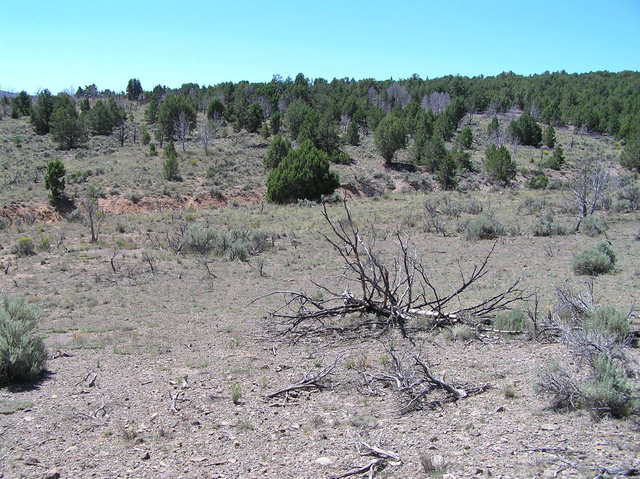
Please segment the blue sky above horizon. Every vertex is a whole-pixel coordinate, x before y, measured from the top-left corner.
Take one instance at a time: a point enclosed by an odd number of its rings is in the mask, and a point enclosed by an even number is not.
[[[55,92],[95,83],[99,89],[125,90],[128,78],[139,78],[146,90],[159,83],[175,88],[188,81],[203,85],[229,81],[269,81],[274,74],[294,77],[299,71],[311,78],[406,78],[415,73],[431,78],[449,74],[492,75],[505,71],[527,74],[564,70],[570,72],[640,70],[640,0],[620,0],[608,2],[565,0],[527,2],[496,0],[476,1],[448,0],[344,1],[330,0],[306,3],[287,0],[264,2],[240,0],[229,2],[195,0],[191,2],[132,1],[111,0],[107,7],[98,2],[63,0],[58,2],[25,0],[2,5],[3,27],[0,31],[0,89],[33,93],[45,87]]]

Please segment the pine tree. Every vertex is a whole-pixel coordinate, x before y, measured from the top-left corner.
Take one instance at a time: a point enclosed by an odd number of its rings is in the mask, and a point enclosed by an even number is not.
[[[58,203],[64,196],[66,170],[63,163],[60,159],[53,159],[47,163],[47,169],[45,173],[45,187],[49,192],[50,200],[52,204]]]
[[[390,114],[382,119],[375,131],[374,139],[377,148],[387,164],[391,163],[396,151],[406,146],[406,131],[403,122],[398,118]]]
[[[351,120],[347,132],[347,140],[350,145],[354,146],[358,146],[360,142],[359,131],[358,125],[356,121]]]
[[[543,141],[545,145],[549,148],[554,148],[556,141],[555,129],[552,125],[548,125],[544,132]]]

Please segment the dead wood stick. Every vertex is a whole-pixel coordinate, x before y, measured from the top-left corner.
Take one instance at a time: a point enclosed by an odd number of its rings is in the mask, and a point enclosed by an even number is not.
[[[305,373],[302,379],[297,383],[293,384],[269,394],[265,397],[272,398],[282,394],[295,390],[304,389],[315,387],[320,389],[325,387],[319,382],[333,372],[341,358],[339,355],[332,364],[323,369],[315,375],[309,376],[309,373]]]
[[[364,442],[360,442],[361,446],[368,450],[365,454],[364,452],[363,455],[373,455],[377,456],[381,458],[392,459],[395,461],[399,461],[401,460],[399,455],[393,452],[384,450],[380,448],[370,445]]]
[[[333,479],[342,479],[347,477],[365,473],[369,472],[368,473],[370,478],[372,478],[376,468],[383,465],[385,461],[383,458],[378,458],[373,460],[365,466],[357,467],[341,475],[337,476],[333,476]]]

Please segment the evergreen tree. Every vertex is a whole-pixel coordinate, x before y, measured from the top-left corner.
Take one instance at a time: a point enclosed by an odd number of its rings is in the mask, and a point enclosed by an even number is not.
[[[42,135],[48,133],[50,128],[49,123],[54,107],[54,101],[50,91],[45,89],[39,93],[36,101],[32,108],[31,117],[31,121],[35,128],[37,134]]]
[[[500,129],[499,121],[498,120],[496,116],[494,116],[488,125],[487,130],[487,135],[490,137],[499,133]]]
[[[376,128],[374,138],[376,146],[379,152],[383,157],[386,163],[390,164],[397,150],[406,147],[406,131],[403,122],[398,118],[393,115],[389,114],[382,119]]]
[[[87,136],[85,128],[74,107],[69,105],[62,104],[56,107],[51,117],[50,122],[50,130],[54,139],[58,144],[61,149],[66,150],[74,148],[78,146],[82,143],[86,142]]]
[[[511,122],[509,127],[511,135],[519,140],[520,144],[531,146],[538,147],[542,140],[542,130],[537,124],[534,118],[529,113],[524,113],[518,119]]]
[[[158,113],[158,109],[159,105],[157,99],[153,98],[145,111],[145,120],[150,124],[155,124],[157,120]]]
[[[310,141],[305,141],[296,150],[291,150],[288,154],[269,175],[267,182],[267,201],[279,203],[284,203],[302,199],[319,200],[321,196],[332,193],[339,184],[339,179],[336,173],[330,170],[328,155],[314,146]]]
[[[260,105],[256,103],[252,103],[248,108],[244,116],[244,120],[243,122],[244,126],[249,133],[256,133],[260,127],[262,123],[263,117],[263,111]]]
[[[444,190],[450,190],[455,188],[457,184],[456,173],[457,175],[457,165],[454,159],[449,155],[447,155],[439,162],[436,174],[437,181]]]
[[[327,113],[320,120],[316,129],[314,145],[321,150],[329,154],[332,154],[339,150],[340,139],[336,130],[335,124],[332,119]]]
[[[173,142],[170,142],[168,147],[165,150],[166,158],[163,163],[163,176],[165,180],[170,181],[181,181],[181,178],[179,170],[179,164],[176,150]]]
[[[87,115],[87,120],[89,128],[94,135],[110,135],[115,125],[114,124],[113,117],[108,107],[101,100],[97,100],[94,106]]]
[[[432,138],[428,140],[425,144],[423,157],[424,161],[423,163],[431,173],[436,173],[441,164],[448,156],[447,150],[443,140],[438,136],[434,134]]]
[[[88,98],[84,97],[80,102],[80,109],[82,113],[86,113],[90,111],[91,109],[90,103]]]
[[[175,137],[176,125],[180,117],[180,113],[184,113],[190,129],[195,128],[197,114],[194,105],[187,97],[180,95],[168,95],[160,105],[158,112],[158,120],[160,124],[160,128],[165,138],[172,139]]]
[[[271,142],[270,146],[268,147],[266,155],[264,159],[264,166],[271,169],[276,168],[279,164],[288,154],[291,149],[291,144],[286,138],[281,135],[275,135]]]
[[[312,129],[312,125],[317,117],[317,113],[312,110],[308,105],[303,102],[298,100],[293,102],[289,107],[286,114],[286,120],[290,135],[294,139],[298,139],[299,135],[304,123],[307,122],[306,128],[308,130]],[[307,135],[310,133],[307,130]]]
[[[640,137],[635,137],[637,138],[633,138],[627,142],[623,151],[621,154],[620,159],[621,164],[626,168],[640,172]]]
[[[565,163],[565,159],[563,150],[561,145],[557,145],[555,149],[551,158],[546,161],[546,167],[556,170],[561,170]]]
[[[29,96],[25,91],[21,91],[12,101],[12,117],[14,111],[17,116],[16,117],[29,115],[31,111],[31,100]]]
[[[491,145],[486,149],[484,163],[486,172],[491,179],[495,181],[507,184],[511,182],[516,177],[516,164],[512,160],[509,151],[505,146],[497,147],[495,145]]]
[[[543,141],[545,145],[549,148],[554,148],[556,140],[555,130],[553,126],[552,125],[548,125],[545,130],[544,132]]]
[[[143,88],[139,79],[129,79],[126,90],[127,98],[132,101],[138,100],[143,92]]]
[[[207,117],[212,121],[217,122],[222,120],[224,113],[225,109],[222,102],[218,97],[214,97],[210,102],[207,108]]]
[[[464,148],[467,149],[471,148],[473,139],[473,135],[470,127],[467,126],[461,130],[459,134],[457,139],[457,143]]]
[[[45,173],[45,187],[49,192],[49,197],[52,204],[58,203],[64,196],[66,170],[63,163],[60,159],[53,159],[47,163],[47,169]]]
[[[349,124],[347,132],[347,140],[350,145],[354,146],[358,146],[360,142],[358,123],[352,119]]]
[[[281,125],[281,119],[282,119],[281,115],[279,111],[275,111],[271,116],[270,121],[270,125],[272,134],[277,135],[280,133]]]

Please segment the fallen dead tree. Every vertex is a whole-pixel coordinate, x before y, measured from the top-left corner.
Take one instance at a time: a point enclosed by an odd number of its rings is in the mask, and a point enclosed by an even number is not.
[[[385,260],[380,252],[376,250],[375,239],[371,244],[359,230],[345,201],[344,208],[347,217],[339,221],[331,218],[324,204],[322,214],[334,234],[324,237],[343,261],[342,288],[314,283],[326,298],[322,299],[302,291],[274,291],[255,300],[274,295],[284,296],[284,304],[279,308],[270,312],[268,316],[285,321],[286,326],[283,334],[295,333],[299,335],[333,332],[344,333],[361,331],[367,328],[379,330],[380,334],[397,327],[405,338],[414,330],[470,322],[476,325],[493,317],[497,312],[510,309],[511,305],[526,298],[517,280],[504,290],[490,297],[465,306],[462,297],[469,289],[489,273],[488,262],[495,249],[495,243],[481,262],[465,275],[461,267],[459,283],[450,292],[443,294],[432,281],[428,268],[408,241],[399,231],[394,236],[398,253],[390,260]],[[361,321],[339,321],[349,315],[359,314]]]

